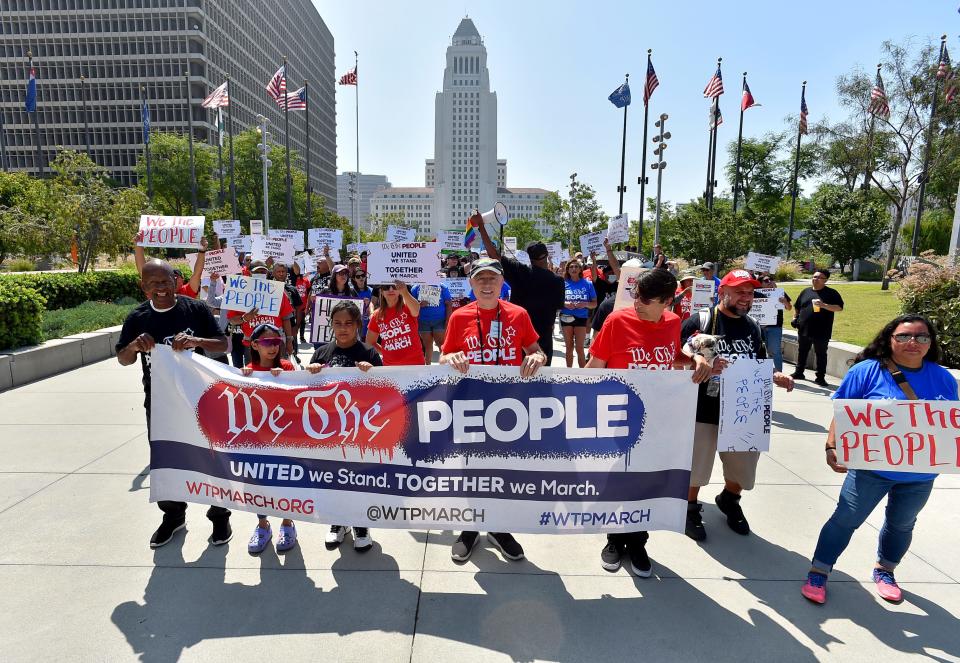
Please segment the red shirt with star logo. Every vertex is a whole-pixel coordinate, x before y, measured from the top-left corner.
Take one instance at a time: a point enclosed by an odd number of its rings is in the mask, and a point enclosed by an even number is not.
[[[524,349],[537,342],[539,337],[526,310],[519,306],[500,299],[497,308],[481,309],[475,301],[454,311],[448,321],[446,334],[442,349],[444,355],[462,350],[471,364],[484,365],[509,365],[518,366],[523,362]],[[499,317],[500,330],[498,334],[490,332]]]
[[[377,343],[382,349],[383,365],[388,366],[425,365],[425,359],[419,335],[417,316],[412,315],[408,307],[404,305],[399,313],[395,307],[382,307],[375,311],[369,321],[368,329],[377,333],[379,337]]]

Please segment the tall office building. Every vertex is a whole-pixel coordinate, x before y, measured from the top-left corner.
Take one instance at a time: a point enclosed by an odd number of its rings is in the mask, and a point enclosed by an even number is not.
[[[10,170],[37,173],[36,152],[33,143],[33,118],[24,111],[24,89],[28,74],[27,51],[32,51],[38,82],[38,108],[43,166],[51,163],[60,147],[89,152],[93,159],[124,185],[136,182],[135,164],[143,152],[141,113],[141,85],[146,89],[153,132],[187,132],[187,94],[196,140],[217,144],[215,112],[201,107],[200,102],[228,76],[232,76],[231,101],[235,134],[256,124],[257,113],[269,118],[273,140],[283,143],[283,113],[266,93],[264,87],[287,55],[288,61],[288,91],[299,89],[305,79],[310,80],[310,109],[311,181],[315,195],[324,196],[328,208],[336,209],[336,140],[334,38],[310,0],[260,2],[250,0],[5,0],[0,3],[0,110],[3,120],[6,162]],[[290,147],[299,153],[301,168],[305,166],[306,131],[304,111],[290,111]],[[85,77],[88,110],[86,119],[82,111],[81,76]],[[190,74],[189,91],[183,73]]]
[[[512,216],[533,219],[542,234],[547,235],[548,229],[541,217],[543,200],[548,191],[538,188],[507,187],[507,161],[497,158],[497,95],[491,91],[486,49],[473,21],[465,17],[458,26],[446,51],[442,90],[435,96],[435,134],[434,157],[425,161],[425,187],[389,187],[375,194],[371,208],[372,214],[402,213],[410,225],[415,225],[422,235],[435,235],[438,230],[462,228],[473,209],[488,210],[498,201],[506,203]]]
[[[350,191],[351,183],[356,177],[357,182],[355,188],[357,215],[362,224],[366,224],[370,213],[370,202],[373,195],[377,191],[392,187],[386,176],[360,173],[358,177],[352,172],[341,172],[337,177],[337,214],[348,219],[354,228],[354,202]]]

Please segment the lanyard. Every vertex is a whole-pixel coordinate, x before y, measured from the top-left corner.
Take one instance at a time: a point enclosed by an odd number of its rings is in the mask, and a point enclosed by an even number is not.
[[[497,342],[493,345],[494,355],[494,365],[500,366],[500,356],[499,341],[501,329],[500,321],[501,317],[501,307],[498,301],[496,318],[491,325],[491,331],[493,331],[493,325],[496,324],[496,336]],[[488,364],[484,358],[485,341],[486,337],[483,333],[479,312],[480,308],[478,302],[476,321],[477,329],[480,345],[480,360],[482,365]]]

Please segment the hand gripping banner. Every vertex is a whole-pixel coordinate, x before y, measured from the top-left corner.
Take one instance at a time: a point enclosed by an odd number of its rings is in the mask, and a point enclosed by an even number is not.
[[[688,371],[543,369],[534,378],[521,378],[517,367],[472,367],[464,376],[444,366],[375,368],[364,374],[357,369],[330,368],[314,375],[301,371],[243,377],[234,369],[200,356],[159,346],[152,353],[151,500],[187,501],[308,521],[386,528],[475,530],[545,533],[614,532],[663,529],[681,532],[685,521],[697,393]]]

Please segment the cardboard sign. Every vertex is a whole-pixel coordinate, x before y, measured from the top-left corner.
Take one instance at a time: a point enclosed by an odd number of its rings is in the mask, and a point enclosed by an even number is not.
[[[263,235],[263,220],[255,219],[251,219],[249,223],[250,223],[250,229],[251,235]]]
[[[341,229],[319,228],[312,228],[307,230],[308,240],[308,248],[316,250],[322,250],[324,246],[328,246],[332,249],[341,249],[343,246],[343,232]]]
[[[226,286],[220,309],[248,312],[254,308],[258,309],[259,315],[270,316],[279,316],[284,293],[284,283],[270,280],[236,274],[227,276]]]
[[[251,239],[251,254],[253,260],[265,260],[268,258],[273,258],[275,262],[280,262],[287,265],[292,264],[294,256],[294,247],[291,241],[284,239],[274,239],[261,235],[254,235]]]
[[[510,251],[515,253],[517,250],[517,238],[505,236],[503,239],[504,243],[504,247]]]
[[[231,248],[226,249],[207,251],[204,258],[204,264],[202,270],[202,278],[209,278],[211,274],[226,275],[240,273],[242,269],[239,263],[236,252]],[[195,264],[197,253],[184,254],[190,265]]]
[[[421,306],[432,307],[439,306],[442,298],[442,290],[440,285],[423,285],[418,287],[417,292],[417,298],[421,305]]]
[[[461,278],[447,278],[441,279],[441,283],[447,286],[452,299],[459,299],[468,297],[471,290],[468,278],[463,277]]]
[[[438,272],[438,242],[402,243],[383,242],[369,244],[371,251],[368,257],[368,282],[374,284],[392,283],[397,280],[410,284],[422,284],[439,285],[440,279]]]
[[[199,248],[204,232],[205,216],[175,216],[141,215],[139,230],[137,237],[137,245],[144,247],[186,248]]]
[[[773,393],[773,359],[762,360],[739,358],[724,369],[720,376],[720,417],[717,448],[721,451],[769,451]]]
[[[755,297],[748,315],[756,320],[759,325],[764,326],[776,325],[777,315],[776,300],[765,297]]]
[[[761,289],[755,289],[755,297],[763,296],[772,299],[776,302],[776,308],[780,310],[784,309],[784,304],[779,300],[785,296],[783,288],[765,288]]]
[[[290,240],[293,244],[295,251],[304,251],[305,249],[303,232],[298,230],[274,229],[270,229],[268,232],[268,237],[276,239],[285,239]]]
[[[691,305],[691,313],[696,313],[704,309],[712,308],[714,301],[715,282],[711,279],[694,279],[692,288]]]
[[[632,295],[632,291],[635,283],[639,275],[645,270],[641,267],[621,267],[620,274],[617,285],[616,298],[614,304],[614,310],[634,306],[634,299]]]
[[[346,301],[352,302],[360,309],[362,316],[364,312],[364,299],[358,299],[318,296],[314,299],[312,323],[310,337],[311,343],[327,343],[334,339],[330,313],[336,304]]]
[[[610,243],[626,242],[629,237],[629,229],[628,214],[624,213],[610,219],[608,226],[606,236]]]
[[[602,230],[597,232],[589,233],[580,237],[580,241],[581,251],[586,259],[592,253],[601,254],[605,254],[605,248],[603,243],[605,238],[605,234]]]
[[[359,255],[368,250],[366,243],[352,243],[347,245],[347,253],[351,255]]]
[[[251,236],[247,235],[248,236],[239,236],[230,238],[227,243],[229,248],[230,247],[238,253],[249,253],[251,249]]]
[[[757,272],[763,272],[773,274],[776,270],[780,261],[780,257],[766,255],[753,252],[749,252],[744,265],[745,269]]]
[[[437,236],[437,240],[440,246],[441,250],[447,250],[460,252],[464,250],[463,241],[464,232],[453,230],[443,230],[438,232]]]
[[[852,469],[860,469],[931,473],[960,473],[960,401],[896,400],[856,400],[838,399],[833,401],[838,462]]]
[[[561,261],[561,257],[563,249],[560,242],[554,242],[546,244],[550,262],[554,265],[559,265]]]
[[[416,242],[416,229],[403,227],[390,224],[387,228],[386,235],[387,242],[398,243],[396,242],[407,243]],[[462,245],[462,236],[460,244]]]
[[[214,220],[213,223],[214,232],[219,238],[226,239],[240,236],[242,233],[240,222],[239,220]]]

